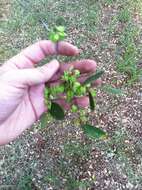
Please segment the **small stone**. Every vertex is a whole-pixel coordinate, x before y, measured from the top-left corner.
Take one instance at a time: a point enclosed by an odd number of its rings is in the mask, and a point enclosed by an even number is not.
[[[129,182],[126,184],[126,187],[130,190],[132,190],[134,186],[134,185]]]

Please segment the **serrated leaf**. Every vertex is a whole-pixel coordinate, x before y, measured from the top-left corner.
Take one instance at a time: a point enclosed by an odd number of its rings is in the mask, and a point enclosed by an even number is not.
[[[106,138],[107,136],[106,132],[105,132],[101,129],[88,124],[86,124],[82,126],[81,127],[86,135],[90,138],[93,139]]]
[[[54,102],[52,102],[51,105],[51,110],[50,108],[49,112],[52,116],[53,117],[58,120],[63,120],[65,116],[63,108],[58,104]]]
[[[93,96],[90,91],[89,93],[89,98],[90,108],[93,112],[95,108],[95,104]]]
[[[103,87],[104,90],[110,94],[117,95],[122,95],[123,93],[121,89],[115,88],[110,86],[107,86]]]
[[[91,83],[101,77],[104,72],[105,71],[98,71],[98,72],[88,78],[84,81],[84,85],[86,85]]]
[[[43,113],[41,117],[40,118],[40,123],[41,125],[40,126],[42,129],[46,127],[47,127],[47,113]]]

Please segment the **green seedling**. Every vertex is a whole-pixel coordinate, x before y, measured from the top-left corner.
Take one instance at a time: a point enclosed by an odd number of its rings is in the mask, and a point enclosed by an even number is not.
[[[57,103],[60,98],[64,98],[67,103],[71,105],[71,107],[70,111],[74,113],[79,113],[81,128],[88,138],[95,139],[103,139],[107,137],[106,133],[102,130],[96,127],[86,123],[87,118],[86,115],[85,110],[81,109],[80,109],[73,103],[74,101],[74,97],[79,97],[88,96],[89,98],[90,106],[90,110],[93,111],[95,110],[95,98],[97,94],[97,90],[92,88],[92,83],[101,77],[104,73],[104,71],[98,71],[93,74],[86,79],[83,83],[80,83],[78,79],[79,79],[81,74],[79,70],[77,70],[72,67],[69,70],[64,72],[62,77],[61,78],[61,84],[58,85],[51,88],[46,88],[45,91],[45,102],[51,116],[56,119],[59,120],[63,120],[65,116],[66,111],[64,109],[61,105]],[[53,30],[49,33],[49,39],[55,43],[57,43],[65,38],[66,34],[65,31],[65,27],[61,26],[55,26]],[[121,90],[110,86],[104,86],[102,89],[109,93],[117,95],[121,95]],[[47,118],[47,114],[44,114],[42,118],[44,124]]]
[[[101,77],[104,72],[103,71],[99,71],[94,74],[93,74],[86,79],[83,83],[80,83],[79,80],[78,80],[81,74],[79,70],[77,70],[72,67],[69,70],[64,72],[62,77],[61,78],[61,84],[58,85],[51,88],[46,88],[45,91],[45,102],[48,109],[48,111],[52,117],[58,120],[63,120],[65,116],[65,111],[63,107],[57,103],[61,96],[62,94],[62,98],[64,98],[67,103],[71,105],[71,107],[70,111],[74,113],[79,113],[80,117],[80,123],[82,127],[81,128],[86,135],[90,138],[95,139],[99,138],[104,137],[106,133],[100,129],[99,129],[88,124],[86,124],[87,117],[85,116],[85,112],[83,109],[79,109],[73,102],[74,102],[74,97],[78,97],[88,96],[89,98],[91,111],[94,111],[95,107],[95,102],[94,98],[96,97],[96,90],[94,90],[91,86],[92,83],[96,80]],[[61,26],[56,26],[50,31],[49,35],[49,39],[55,43],[57,43],[60,41],[65,39],[66,35],[65,31],[65,27]],[[44,114],[41,120],[45,123],[47,117],[46,115],[48,114]]]
[[[67,36],[65,32],[65,27],[63,26],[56,26],[53,28],[54,29],[50,31],[49,35],[49,39],[54,42],[57,42],[65,39],[66,35]]]

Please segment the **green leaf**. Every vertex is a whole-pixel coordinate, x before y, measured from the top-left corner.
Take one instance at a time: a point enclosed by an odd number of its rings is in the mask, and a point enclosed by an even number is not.
[[[95,108],[95,104],[93,96],[91,92],[89,90],[89,98],[90,108],[93,112]]]
[[[51,110],[50,108],[49,112],[55,119],[59,120],[63,120],[64,118],[65,117],[63,108],[58,104],[54,102],[52,102],[51,105]]]
[[[49,35],[49,39],[53,42],[58,42],[59,40],[59,35],[53,32],[52,31]]]
[[[74,96],[74,92],[70,90],[69,91],[68,90],[66,94],[67,98],[67,102],[71,102]]]
[[[49,93],[49,89],[47,88],[45,88],[44,93],[45,98],[48,98]]]
[[[40,118],[40,122],[41,124],[40,126],[43,130],[43,128],[47,127],[47,113],[43,113],[41,117]]]
[[[65,29],[65,27],[63,26],[56,26],[56,30],[59,32],[64,33]]]
[[[106,86],[102,88],[104,89],[103,90],[108,93],[110,94],[117,95],[122,95],[123,93],[121,89],[115,88],[110,86]]]
[[[98,71],[98,72],[88,78],[84,81],[84,85],[86,85],[91,83],[101,77],[104,72],[105,71]]]
[[[73,111],[71,112],[75,112],[74,113],[78,111],[78,107],[76,105],[72,105],[71,110]]]
[[[89,125],[90,124],[86,124],[82,126],[81,127],[86,135],[90,138],[93,139],[106,138],[107,136],[106,131],[105,133],[102,129]]]
[[[66,39],[64,38],[68,35],[66,33],[62,32],[58,32],[59,38],[60,41]]]
[[[94,89],[90,89],[90,91],[93,97],[96,97],[97,95],[97,91]]]

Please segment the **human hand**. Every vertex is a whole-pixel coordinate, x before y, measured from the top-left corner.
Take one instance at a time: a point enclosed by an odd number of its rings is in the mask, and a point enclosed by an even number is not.
[[[58,61],[54,60],[47,64],[43,66],[35,68],[35,65],[48,55],[55,55],[57,54],[69,56],[74,56],[79,54],[79,50],[74,46],[66,42],[59,42],[58,46],[50,41],[43,40],[27,48],[1,66],[0,71],[0,90],[1,88],[0,97],[0,145],[5,144],[13,140],[18,136],[26,129],[30,127],[35,121],[39,119],[41,115],[45,112],[47,108],[45,107],[44,100],[44,94],[45,82],[49,86],[55,85],[59,83],[60,77],[63,73],[65,69],[66,71],[72,64],[75,69],[79,69],[83,74],[92,72],[96,70],[96,63],[91,60],[83,60],[59,65]],[[81,106],[88,106],[88,98],[84,97],[79,99],[77,98],[74,99],[75,103]],[[69,107],[64,98],[60,100],[58,100],[60,104],[67,108]],[[84,81],[86,77],[82,77],[78,80]]]

